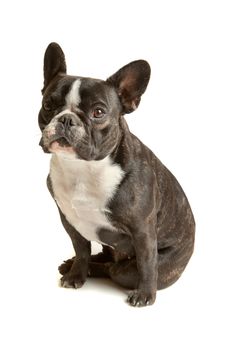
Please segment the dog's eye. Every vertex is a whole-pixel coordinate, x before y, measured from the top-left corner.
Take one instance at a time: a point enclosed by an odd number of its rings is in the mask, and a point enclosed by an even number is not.
[[[49,111],[53,110],[52,109],[52,106],[50,102],[49,101],[45,101],[43,104],[43,106],[44,110]]]
[[[101,108],[95,108],[92,113],[92,116],[95,118],[102,118],[105,114],[104,110]]]

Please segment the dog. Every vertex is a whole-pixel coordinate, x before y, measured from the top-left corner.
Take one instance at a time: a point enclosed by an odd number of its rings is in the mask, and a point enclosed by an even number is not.
[[[129,290],[127,301],[132,306],[145,306],[153,304],[156,298],[156,292],[173,284],[182,274],[193,252],[194,247],[195,227],[194,217],[187,198],[177,180],[155,155],[135,136],[129,130],[124,115],[133,112],[139,105],[141,98],[147,87],[150,77],[150,66],[144,59],[131,62],[105,80],[67,75],[65,55],[58,43],[49,43],[44,56],[44,85],[42,91],[43,98],[38,120],[42,135],[40,144],[44,152],[52,154],[49,174],[47,180],[48,188],[57,205],[62,223],[72,242],[76,256],[64,262],[59,268],[61,275],[61,286],[68,288],[80,288],[88,277],[105,277],[110,278],[119,285]],[[102,251],[95,255],[91,255],[91,240],[102,244]]]

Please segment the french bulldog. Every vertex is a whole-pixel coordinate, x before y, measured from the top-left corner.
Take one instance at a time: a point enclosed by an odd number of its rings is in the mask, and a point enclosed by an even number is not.
[[[88,277],[107,277],[129,290],[127,301],[131,306],[146,306],[154,303],[157,290],[166,288],[178,280],[185,268],[193,252],[195,231],[195,221],[188,200],[177,180],[155,155],[135,136],[129,130],[124,115],[133,112],[139,105],[141,98],[147,87],[150,77],[150,66],[145,60],[133,61],[105,80],[67,75],[65,56],[60,46],[56,43],[51,43],[46,50],[44,58],[44,81],[42,106],[39,112],[39,124],[42,134],[40,144],[44,151],[52,154],[47,185],[57,205],[63,225],[71,239],[76,256],[64,262],[59,268],[61,275],[61,286],[68,288],[80,288]],[[91,241],[96,241],[102,245],[102,253],[91,255]]]

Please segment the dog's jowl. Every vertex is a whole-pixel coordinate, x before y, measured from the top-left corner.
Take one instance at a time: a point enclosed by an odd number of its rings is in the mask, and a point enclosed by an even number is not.
[[[40,144],[44,151],[52,154],[50,170],[47,181],[48,187],[57,205],[63,226],[71,238],[76,256],[64,262],[59,268],[61,275],[61,286],[66,287],[80,288],[88,277],[106,277],[130,290],[127,301],[132,306],[144,306],[154,303],[157,289],[163,289],[174,283],[183,272],[193,252],[195,228],[194,218],[188,201],[181,187],[174,176],[144,144],[129,131],[124,115],[133,112],[138,106],[149,81],[150,75],[150,66],[145,60],[139,60],[129,63],[107,79],[103,80],[67,75],[64,53],[58,44],[52,42],[46,50],[44,60],[44,81],[42,107],[39,113],[39,123],[42,133]],[[102,252],[96,255],[91,255],[91,241],[98,241],[102,246]]]

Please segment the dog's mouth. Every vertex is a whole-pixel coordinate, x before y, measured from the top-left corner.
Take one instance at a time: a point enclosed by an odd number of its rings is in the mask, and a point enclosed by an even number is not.
[[[56,153],[61,152],[70,153],[74,153],[74,150],[72,146],[67,139],[67,138],[55,135],[52,135],[50,138],[45,141],[42,136],[40,143],[38,144],[43,148],[44,152],[49,153]]]
[[[56,137],[50,141],[49,146],[50,148],[54,143],[58,143],[60,147],[68,147],[70,146],[71,148],[71,145],[65,137]]]
[[[63,152],[74,153],[74,149],[65,137],[60,137],[55,139],[50,142],[48,149],[50,152],[55,153],[62,151]]]

